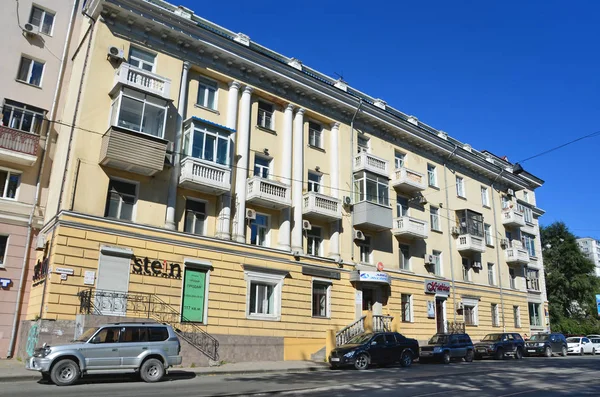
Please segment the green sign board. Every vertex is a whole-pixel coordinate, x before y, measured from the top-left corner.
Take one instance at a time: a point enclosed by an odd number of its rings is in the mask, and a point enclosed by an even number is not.
[[[184,275],[182,321],[193,322],[204,322],[204,313],[206,272],[192,269],[186,269]]]

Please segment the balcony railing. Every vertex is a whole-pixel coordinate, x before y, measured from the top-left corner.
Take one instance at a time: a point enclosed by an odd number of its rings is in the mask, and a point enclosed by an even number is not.
[[[403,216],[394,219],[392,233],[396,236],[410,238],[415,238],[426,239],[428,236],[428,222],[407,216]]]
[[[393,180],[391,185],[399,190],[409,192],[417,192],[421,191],[426,190],[425,175],[407,168],[403,167],[395,170]]]
[[[509,208],[511,209],[506,209],[502,211],[502,215],[501,216],[502,220],[502,224],[506,226],[521,227],[525,226],[524,213],[515,208]]]
[[[4,149],[4,151],[10,158],[10,160],[20,164],[31,165],[36,162],[40,138],[38,135],[2,126],[0,126],[0,149]]]
[[[263,207],[278,209],[291,206],[290,191],[290,187],[287,185],[280,182],[259,177],[258,175],[247,179],[247,201]]]
[[[123,62],[116,71],[114,84],[116,89],[117,88],[124,85],[139,89],[148,93],[156,95],[166,99],[170,99],[170,91],[171,81],[167,78],[133,66],[127,63]]]
[[[385,160],[373,155],[366,152],[361,152],[355,156],[354,163],[354,171],[367,171],[384,176],[389,177],[388,163],[389,162]]]
[[[511,240],[509,247],[506,248],[505,253],[505,259],[508,264],[528,264],[530,260],[528,251],[524,248],[521,242],[517,240]]]
[[[182,160],[181,164],[180,185],[189,189],[212,194],[221,194],[230,191],[231,187],[230,180],[230,175],[231,171],[228,167],[215,164],[191,157],[187,157]]]
[[[307,216],[313,216],[330,220],[341,219],[341,200],[316,192],[306,192],[303,197],[303,214]]]
[[[482,237],[469,234],[459,234],[457,241],[457,250],[462,252],[465,251],[470,251],[482,253],[485,252],[485,247],[484,238]]]

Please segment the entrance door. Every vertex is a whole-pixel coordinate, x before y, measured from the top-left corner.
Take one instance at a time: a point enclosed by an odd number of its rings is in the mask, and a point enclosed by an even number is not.
[[[206,271],[190,268],[186,268],[184,275],[183,297],[181,322],[204,322],[205,304],[205,299]]]
[[[444,299],[436,298],[435,303],[435,310],[437,330],[438,333],[442,333],[446,332],[445,317],[444,303],[445,301]]]
[[[375,303],[375,290],[371,288],[364,288],[363,286],[362,293],[362,310],[365,311],[372,311]]]
[[[102,249],[99,258],[98,277],[96,287],[95,305],[100,311],[102,315],[125,316],[127,311],[127,296],[130,270],[131,250],[111,249],[109,250]]]

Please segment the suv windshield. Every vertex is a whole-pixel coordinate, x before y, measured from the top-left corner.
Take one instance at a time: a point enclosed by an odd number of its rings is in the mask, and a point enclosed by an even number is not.
[[[536,335],[532,335],[530,339],[532,341],[544,341],[548,340],[549,336],[550,335],[544,334],[534,334]]]
[[[481,340],[484,341],[500,341],[502,338],[502,334],[488,334]]]
[[[368,334],[364,334],[358,335],[348,341],[346,344],[361,344],[365,343],[373,337],[373,334],[371,333],[366,333]]]
[[[86,342],[97,332],[99,328],[97,327],[93,327],[95,328],[91,328],[84,332],[76,341],[79,342]]]
[[[428,344],[432,345],[439,344],[446,344],[448,341],[448,335],[435,335],[429,340]]]

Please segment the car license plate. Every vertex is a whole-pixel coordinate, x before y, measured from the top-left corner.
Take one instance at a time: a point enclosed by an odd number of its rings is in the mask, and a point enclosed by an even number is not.
[[[485,352],[487,350],[484,348],[478,348],[477,351],[481,352]]]
[[[423,356],[428,356],[432,354],[431,352],[426,351],[419,353]]]
[[[341,360],[338,358],[331,358],[330,362],[331,361],[334,362],[338,362]]]
[[[535,349],[528,349],[528,352],[535,352]]]

